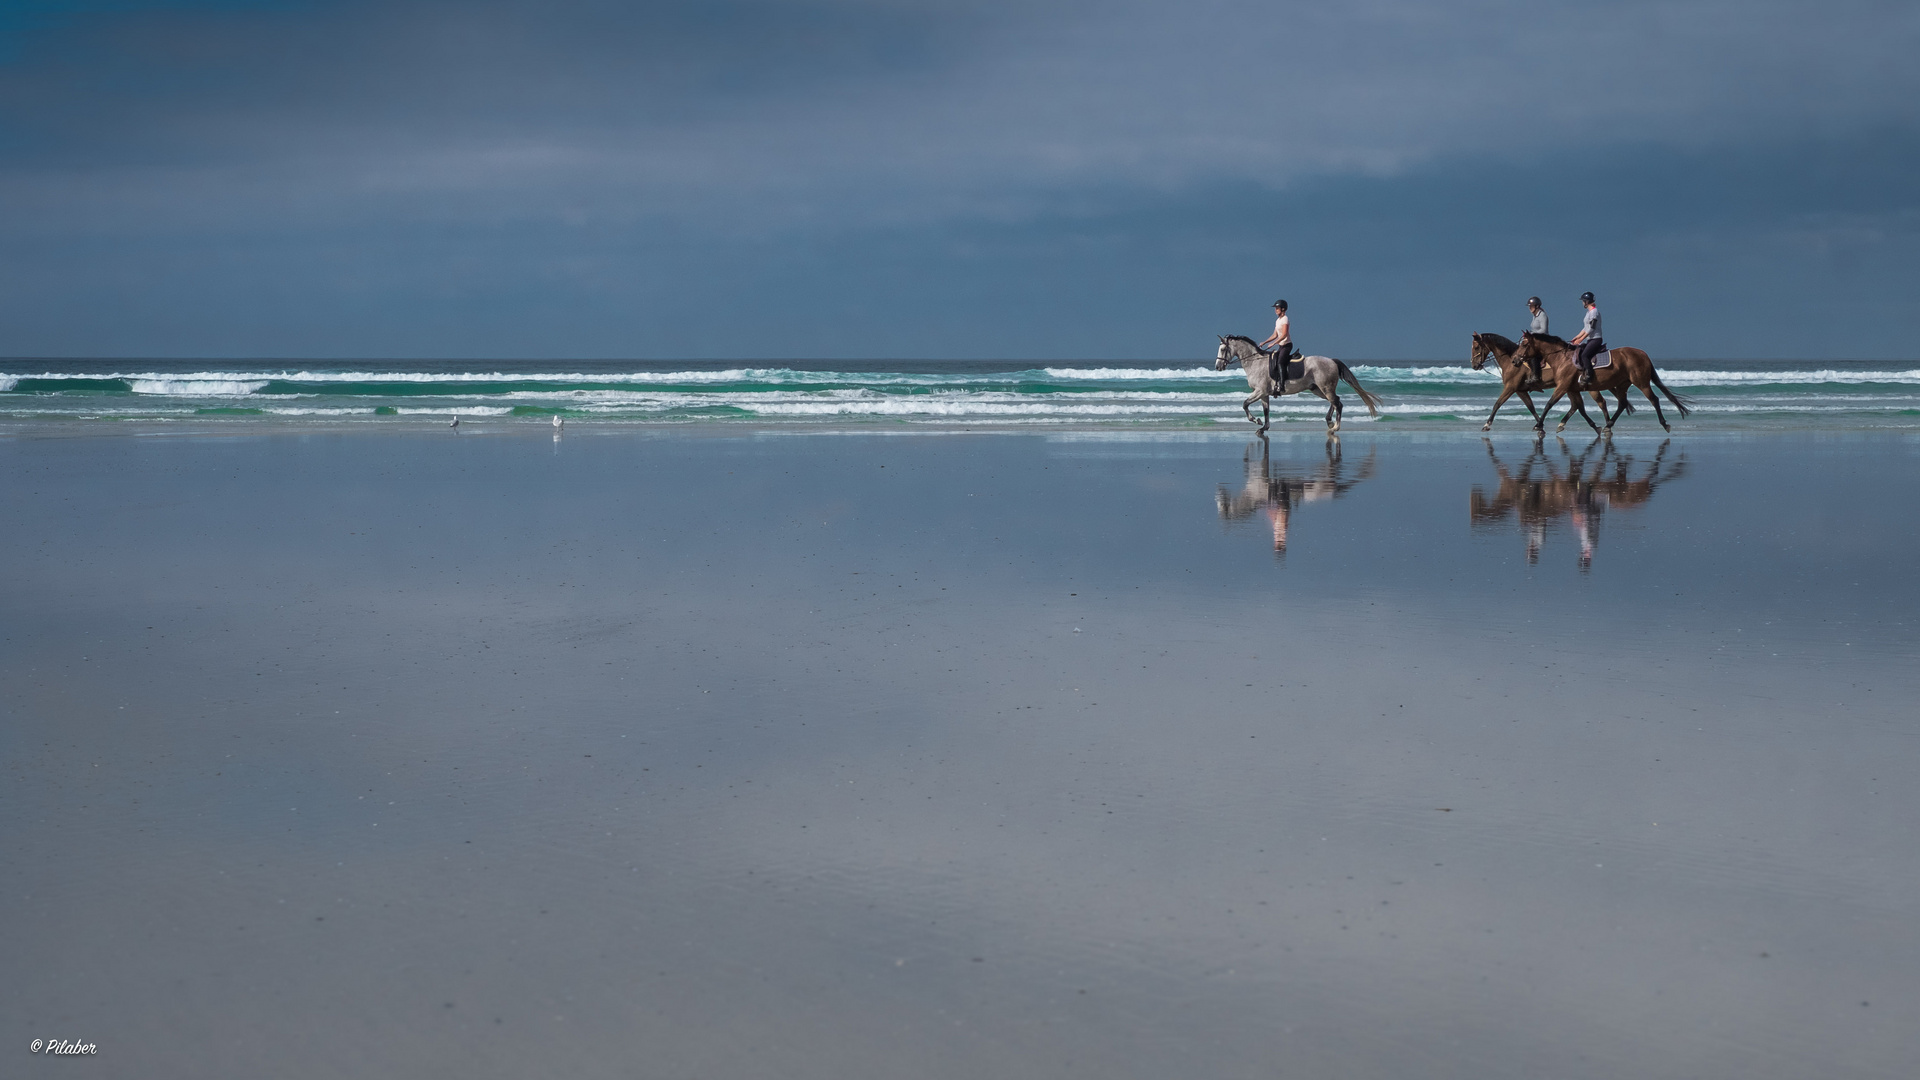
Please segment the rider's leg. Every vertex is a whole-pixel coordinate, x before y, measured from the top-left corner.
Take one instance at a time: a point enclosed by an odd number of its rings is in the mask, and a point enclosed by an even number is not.
[[[1597,338],[1589,338],[1581,344],[1575,358],[1575,362],[1580,372],[1580,382],[1583,387],[1591,386],[1594,379],[1592,361],[1603,343]]]

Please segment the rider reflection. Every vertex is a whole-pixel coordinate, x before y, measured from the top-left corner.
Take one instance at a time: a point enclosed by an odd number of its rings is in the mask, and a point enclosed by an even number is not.
[[[1633,454],[1621,452],[1611,443],[1598,439],[1576,455],[1561,441],[1558,462],[1538,442],[1520,465],[1510,471],[1487,440],[1486,448],[1500,481],[1492,495],[1476,484],[1470,492],[1470,522],[1473,529],[1498,527],[1514,518],[1523,534],[1529,564],[1536,564],[1550,524],[1565,517],[1580,541],[1579,567],[1589,571],[1599,538],[1601,521],[1606,511],[1635,509],[1647,501],[1656,487],[1680,477],[1686,468],[1685,455],[1670,464],[1665,461],[1671,441],[1663,441],[1643,468]],[[1597,460],[1589,461],[1596,447],[1600,448]]]
[[[1376,451],[1370,450],[1366,458],[1352,473],[1346,472],[1338,438],[1327,439],[1324,461],[1311,465],[1284,463],[1277,468],[1272,464],[1268,439],[1262,435],[1248,445],[1243,457],[1247,479],[1237,493],[1223,483],[1216,488],[1216,507],[1222,521],[1230,526],[1263,514],[1270,524],[1276,557],[1284,556],[1287,547],[1291,514],[1302,504],[1339,498],[1354,485],[1373,476]]]

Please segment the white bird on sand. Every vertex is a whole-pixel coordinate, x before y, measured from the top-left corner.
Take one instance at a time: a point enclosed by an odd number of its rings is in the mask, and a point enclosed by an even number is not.
[[[563,425],[564,421],[562,417],[558,415],[552,416],[552,426],[556,429],[560,429]]]
[[[460,420],[458,416],[455,416],[450,423],[448,427],[458,427]]]

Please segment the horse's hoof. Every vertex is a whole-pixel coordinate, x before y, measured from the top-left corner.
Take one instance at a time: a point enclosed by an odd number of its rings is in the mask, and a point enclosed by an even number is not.
[[[1482,432],[1490,431],[1490,423],[1482,425],[1484,426],[1481,428]]]

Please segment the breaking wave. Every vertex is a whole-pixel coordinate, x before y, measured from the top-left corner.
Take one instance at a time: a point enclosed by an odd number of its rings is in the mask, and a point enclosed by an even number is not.
[[[1237,367],[1216,373],[1210,364],[1094,362],[1028,367],[999,363],[635,364],[485,365],[449,362],[381,367],[367,364],[232,365],[144,362],[137,366],[103,362],[15,363],[0,375],[0,420],[197,420],[208,423],[279,421],[393,422],[455,416],[510,423],[564,416],[607,422],[1053,424],[1244,427],[1245,375]],[[1803,422],[1835,426],[1920,428],[1920,368],[1908,363],[1685,362],[1661,372],[1667,385],[1695,399],[1702,422],[1730,426]],[[1499,375],[1460,364],[1352,363],[1353,376],[1384,400],[1378,422],[1430,427],[1478,426],[1496,395]],[[1303,395],[1274,402],[1275,423],[1318,423],[1327,403]],[[1367,412],[1343,384],[1348,424],[1369,423]],[[1532,423],[1517,400],[1503,410],[1501,423]]]

